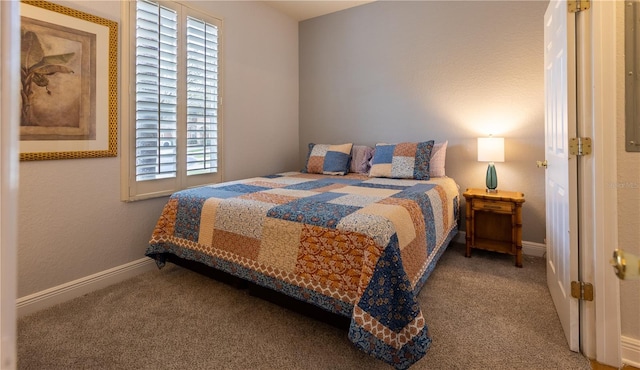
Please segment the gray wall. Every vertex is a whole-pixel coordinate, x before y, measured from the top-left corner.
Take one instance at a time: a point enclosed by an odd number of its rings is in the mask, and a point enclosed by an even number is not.
[[[18,250],[18,297],[22,297],[143,258],[146,246],[166,198],[127,203],[120,202],[120,158],[101,158],[27,162],[20,162],[20,172]],[[213,15],[223,19],[225,63],[224,78],[224,122],[225,176],[229,180],[294,169],[298,162],[298,23],[259,2],[205,2],[189,1],[190,6],[207,10]],[[127,27],[120,18],[120,1],[84,1],[60,2],[70,7],[119,22],[119,27]],[[129,44],[127,40],[120,40],[120,46]]]
[[[523,240],[542,244],[545,236],[544,171],[535,167],[535,161],[544,159],[543,17],[547,2],[541,1],[489,2],[485,1],[381,1],[301,22],[299,27],[300,75],[300,167],[304,162],[308,142],[327,143],[350,142],[373,145],[378,142],[449,140],[447,155],[447,174],[457,180],[463,192],[467,187],[483,187],[487,164],[476,161],[476,137],[490,135],[505,137],[505,162],[496,164],[500,189],[524,192],[526,200],[523,211]]]

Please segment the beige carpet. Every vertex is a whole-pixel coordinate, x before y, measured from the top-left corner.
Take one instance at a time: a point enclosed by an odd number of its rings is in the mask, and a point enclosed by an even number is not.
[[[387,365],[358,351],[348,340],[346,332],[250,295],[246,292],[172,265],[23,318],[18,323],[19,369],[391,369]],[[472,258],[463,258],[464,246],[453,244],[444,255],[419,296],[433,340],[427,356],[414,365],[411,369],[590,369],[589,361],[581,355],[570,351],[567,346],[545,282],[545,259],[525,256],[523,269],[513,267],[513,257],[475,250]]]

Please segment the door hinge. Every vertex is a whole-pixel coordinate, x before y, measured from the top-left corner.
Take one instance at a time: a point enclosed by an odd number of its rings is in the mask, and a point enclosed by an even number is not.
[[[569,139],[569,153],[572,155],[582,156],[585,155],[590,155],[592,151],[592,143],[591,138],[583,138],[577,137],[579,138],[573,138]]]
[[[571,13],[575,13],[586,10],[590,9],[591,4],[589,0],[570,0],[566,3],[568,4],[568,11]]]
[[[588,301],[593,301],[593,286],[591,283],[587,283],[580,281],[571,281],[571,296],[576,299]]]

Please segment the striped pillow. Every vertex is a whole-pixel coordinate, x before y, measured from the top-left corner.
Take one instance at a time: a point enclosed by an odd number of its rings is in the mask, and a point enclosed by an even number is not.
[[[369,175],[371,177],[404,178],[409,179],[426,180],[430,180],[430,164],[431,154],[434,144],[434,140],[424,142],[409,142],[394,144],[377,144],[375,150]]]
[[[350,168],[350,163],[352,143],[340,144],[341,145],[319,144],[310,143],[309,146],[309,151],[306,165],[303,172],[320,174],[335,175],[344,175],[348,173]]]

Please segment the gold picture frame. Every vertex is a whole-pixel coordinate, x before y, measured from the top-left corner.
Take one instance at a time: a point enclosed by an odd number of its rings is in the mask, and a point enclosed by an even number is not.
[[[21,19],[21,84],[20,161],[108,157],[116,157],[118,144],[118,85],[117,80],[118,52],[117,48],[118,28],[117,22],[50,2],[22,0],[20,9]]]

